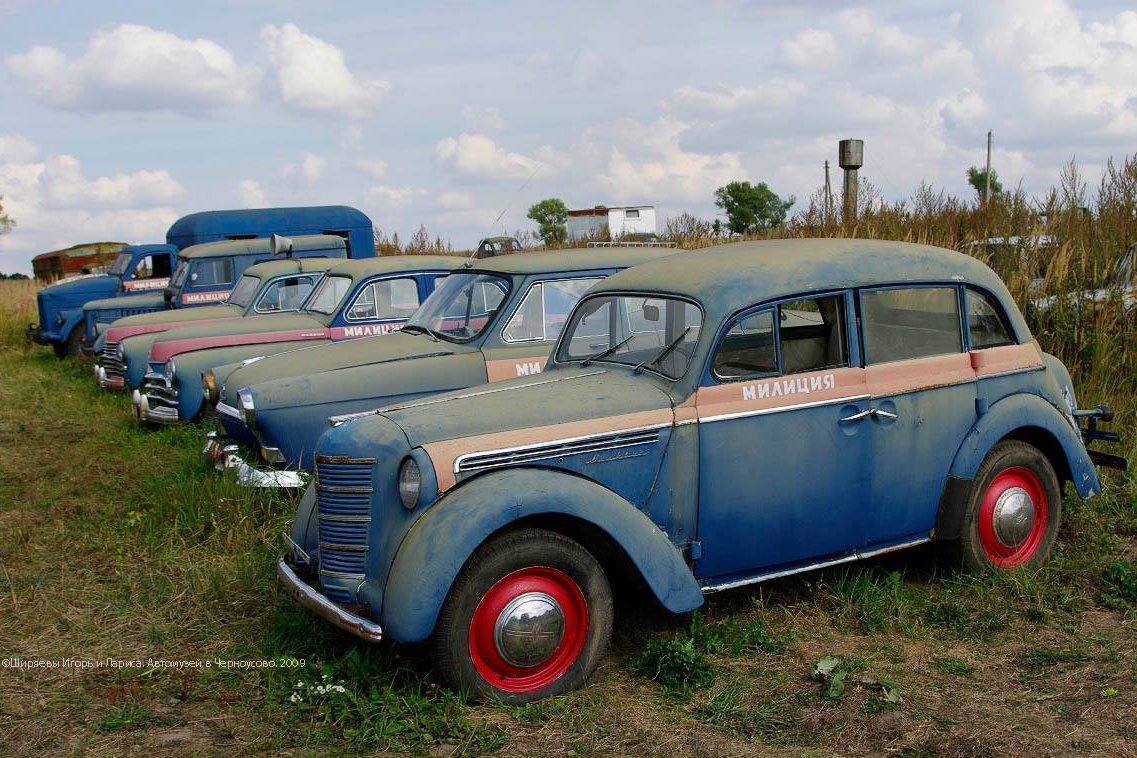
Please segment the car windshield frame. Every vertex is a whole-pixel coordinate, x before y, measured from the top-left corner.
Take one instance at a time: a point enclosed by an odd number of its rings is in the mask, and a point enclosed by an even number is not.
[[[183,258],[179,258],[169,284],[170,288],[179,288],[185,281],[189,271],[190,265],[189,259]]]
[[[456,344],[466,343],[478,338],[490,331],[506,307],[515,288],[513,279],[506,275],[487,272],[469,271],[459,271],[450,273],[423,302],[403,327],[411,327],[411,332],[422,330],[437,338]],[[486,286],[500,290],[502,296],[491,308],[485,298]],[[477,313],[473,313],[475,288],[482,284],[481,303],[485,307]],[[484,318],[475,329],[470,325]],[[449,327],[448,321],[459,322]]]
[[[333,315],[338,311],[345,299],[354,290],[354,281],[352,277],[332,274],[328,274],[318,283],[299,310],[308,313],[326,316]],[[323,297],[325,289],[335,286],[340,282],[347,281],[347,286],[329,306],[325,306],[318,301]]]
[[[110,275],[122,277],[127,272],[130,262],[134,259],[130,253],[122,252],[117,255],[107,272]]]
[[[247,274],[243,274],[226,299],[225,303],[245,309],[253,301],[253,297],[259,291],[262,280],[256,276]]]
[[[594,362],[623,365],[637,372],[649,371],[672,381],[677,381],[690,373],[702,336],[705,313],[700,303],[687,297],[671,294],[636,292],[604,292],[582,298],[572,313],[554,352],[554,362],[561,365],[576,364],[584,366]],[[595,329],[595,323],[589,326],[586,321],[612,302],[616,303],[617,319],[611,318],[611,313],[601,317],[607,321],[606,327],[594,334],[578,333],[583,325],[584,329]],[[637,311],[644,327],[664,318],[663,329],[639,329],[633,319]],[[683,306],[683,322],[667,323],[668,319],[673,318],[679,304]],[[583,340],[580,353],[572,352],[574,340]],[[671,358],[674,370],[664,368],[663,360]],[[694,323],[690,320],[691,308],[698,317]],[[686,355],[686,360],[681,363],[676,360],[677,355]],[[637,344],[637,336],[645,335],[642,344]]]

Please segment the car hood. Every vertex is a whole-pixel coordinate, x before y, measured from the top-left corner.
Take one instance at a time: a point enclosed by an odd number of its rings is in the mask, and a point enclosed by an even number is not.
[[[479,349],[471,345],[434,341],[420,334],[397,333],[293,350],[251,361],[218,378],[223,384],[220,401],[233,406],[238,388],[252,387],[259,407],[287,407],[368,396],[376,390],[389,397],[450,389],[485,382],[485,366]]]
[[[328,339],[329,330],[324,322],[311,315],[294,313],[277,315],[257,315],[222,321],[215,321],[178,327],[167,332],[155,342],[151,349],[150,360],[161,362],[181,353],[214,347],[218,347],[311,339]]]
[[[165,310],[166,306],[164,296],[159,292],[117,297],[112,297],[86,302],[84,306],[84,311],[97,310],[109,308],[121,308],[125,309],[139,307],[159,307]]]
[[[672,401],[666,389],[669,385],[655,375],[635,374],[629,369],[606,367],[552,369],[536,376],[483,385],[390,407],[353,418],[347,425],[358,427],[350,435],[365,443],[369,416],[380,415],[399,424],[412,447],[457,440],[489,449],[515,446],[537,441],[663,424],[669,425],[673,422]]]
[[[40,296],[53,300],[69,300],[74,298],[83,297],[89,298],[91,294],[104,295],[111,294],[117,290],[121,282],[118,277],[107,275],[88,275],[66,279],[49,285],[40,290]]]
[[[113,342],[118,342],[130,336],[169,329],[175,324],[180,324],[225,318],[239,318],[242,314],[242,309],[226,304],[184,309],[165,310],[132,315],[117,320],[106,330],[106,339]]]

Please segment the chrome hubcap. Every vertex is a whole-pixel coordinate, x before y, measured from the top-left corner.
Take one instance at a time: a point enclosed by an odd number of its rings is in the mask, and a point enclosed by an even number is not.
[[[994,507],[992,515],[993,532],[999,543],[1007,547],[1016,547],[1022,544],[1031,533],[1035,517],[1035,506],[1028,492],[1021,487],[1010,487],[1000,495]]]
[[[509,664],[521,668],[532,667],[548,659],[556,650],[564,637],[565,625],[564,613],[559,603],[548,594],[537,592],[527,592],[509,602],[501,611],[494,625],[494,641],[498,654]]]

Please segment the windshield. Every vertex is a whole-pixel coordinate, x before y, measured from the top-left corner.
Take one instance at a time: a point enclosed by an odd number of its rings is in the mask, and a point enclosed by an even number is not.
[[[593,361],[623,364],[676,379],[685,373],[700,333],[702,314],[696,304],[672,298],[638,295],[606,295],[585,299],[574,311],[557,351],[556,362],[581,362],[583,366]]]
[[[472,273],[450,273],[410,319],[405,327],[419,327],[450,341],[463,342],[477,337],[490,324],[509,291],[511,284],[508,279],[496,275]]]
[[[248,275],[243,275],[229,295],[226,302],[245,309],[251,301],[253,296],[259,287],[260,281],[259,277]]]
[[[328,315],[335,313],[340,303],[351,288],[353,280],[349,277],[339,276],[326,276],[300,310]]]
[[[184,259],[179,259],[173,275],[170,282],[169,286],[174,289],[180,288],[186,279],[190,264],[188,260]]]
[[[108,271],[109,275],[121,276],[125,274],[132,259],[132,255],[128,253],[120,253],[118,255]]]

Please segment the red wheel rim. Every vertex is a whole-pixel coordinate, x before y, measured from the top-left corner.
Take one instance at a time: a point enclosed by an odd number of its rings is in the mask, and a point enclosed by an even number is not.
[[[538,690],[556,681],[576,662],[586,639],[589,619],[586,600],[576,582],[562,571],[547,567],[530,567],[513,572],[496,582],[484,595],[474,612],[469,631],[469,650],[475,670],[493,687],[508,692],[528,692]],[[563,619],[563,632],[549,655],[533,665],[520,666],[505,659],[498,645],[499,622],[512,604],[520,599],[537,596],[550,599],[558,605]]]
[[[1010,568],[1022,565],[1034,555],[1042,541],[1048,519],[1048,504],[1045,491],[1038,477],[1031,470],[1021,467],[1013,467],[1000,472],[984,495],[979,514],[979,531],[980,543],[987,557],[998,567]],[[1015,539],[1008,539],[1006,532],[1011,532]],[[1029,511],[1022,506],[1029,503]]]

